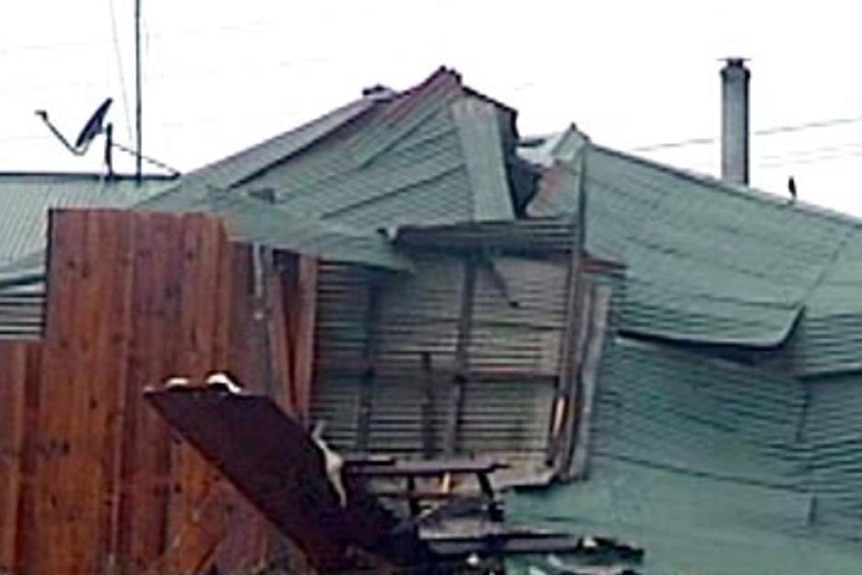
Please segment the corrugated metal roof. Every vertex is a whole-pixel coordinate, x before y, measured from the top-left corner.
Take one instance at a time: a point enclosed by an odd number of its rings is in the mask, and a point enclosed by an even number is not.
[[[283,205],[226,190],[209,187],[203,193],[185,194],[184,190],[174,191],[134,208],[144,210],[182,212],[206,212],[225,217],[232,240],[264,244],[272,247],[326,259],[333,262],[354,263],[408,272],[412,269],[409,258],[397,252],[386,235],[376,230],[359,229],[324,221],[313,217],[303,218],[287,210]]]
[[[335,133],[356,121],[373,108],[377,102],[387,99],[378,94],[360,99],[347,104],[297,128],[276,136],[266,141],[208,165],[187,175],[186,181],[210,184],[225,188],[233,187],[252,179],[258,174],[315,144],[320,140]]]
[[[500,112],[492,103],[466,95],[457,74],[442,68],[422,84],[388,101],[380,103],[343,137],[329,138],[297,155],[289,158],[243,185],[242,189],[269,188],[275,191],[280,203],[290,212],[347,224],[360,229],[391,228],[407,224],[435,224],[513,218],[513,211],[503,158],[503,144],[500,129]]]
[[[541,252],[547,254],[570,252],[574,241],[574,221],[569,217],[553,217],[516,220],[481,222],[470,222],[450,225],[432,226],[406,226],[399,228],[395,240],[398,245],[410,247],[463,250],[480,249],[484,247],[515,252]]]
[[[706,575],[798,574],[852,572],[862,559],[858,538],[862,532],[859,459],[862,455],[862,429],[857,416],[862,400],[859,377],[827,380],[805,384],[788,377],[663,346],[618,339],[610,346],[602,366],[593,416],[591,470],[589,479],[543,493],[512,494],[509,498],[509,519],[632,540],[646,549],[645,572],[651,575],[691,572]]]
[[[362,260],[369,255],[368,246],[357,241],[342,241],[346,232],[331,244],[332,234],[307,233],[309,228],[333,230],[349,225],[357,239],[364,233],[394,229],[406,223],[438,224],[471,221],[512,219],[513,207],[507,180],[500,117],[511,113],[464,89],[457,74],[442,68],[423,83],[403,93],[363,99],[286,134],[186,176],[181,185],[155,199],[138,205],[138,209],[165,211],[200,209],[214,190],[227,190],[238,195],[265,192],[274,196],[279,209],[272,212],[283,218],[283,239],[296,234],[296,244],[307,253],[339,253],[338,260],[379,264],[379,260]],[[252,236],[253,219],[243,234]]]
[[[587,247],[592,253],[620,260],[627,266],[627,285],[621,329],[640,334],[689,342],[770,347],[785,343],[814,292],[835,288],[821,286],[841,253],[857,238],[858,221],[799,207],[767,195],[730,186],[710,178],[692,175],[568,137],[555,140],[550,153],[569,158],[582,154],[581,162],[573,168],[581,171],[580,189],[563,189],[546,186],[534,200],[529,210],[535,215],[574,213],[581,188],[587,193]],[[812,308],[806,319],[829,314],[846,304],[823,294],[824,313]]]
[[[862,533],[862,447],[862,419],[859,415],[862,411],[862,375],[856,374],[816,380],[810,382],[807,388],[810,394],[809,414],[804,431],[805,440],[810,447],[811,459],[810,491],[817,494],[813,512],[818,522],[827,533],[838,536],[852,529],[857,535]]]
[[[206,201],[198,204],[195,209],[201,206],[207,211],[225,218],[232,239],[244,242],[265,244],[272,247],[322,258],[334,262],[357,263],[401,271],[409,271],[413,268],[408,258],[397,252],[386,237],[376,232],[363,232],[311,219],[305,220],[295,217],[281,207],[263,201],[222,192],[209,195]]]
[[[0,339],[24,340],[37,339],[41,336],[44,320],[45,287],[43,277],[33,277],[25,278],[25,282],[20,281],[21,278],[16,277],[13,282],[5,283],[0,275]]]
[[[169,178],[161,177],[145,177],[140,188],[132,178],[113,179],[109,180],[97,175],[81,174],[0,174],[0,265],[5,265],[27,255],[45,249],[47,239],[48,211],[52,208],[83,208],[90,207],[123,208],[155,195],[176,183]]]

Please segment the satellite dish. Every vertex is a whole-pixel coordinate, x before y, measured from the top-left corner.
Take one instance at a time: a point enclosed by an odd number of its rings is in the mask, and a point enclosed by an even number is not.
[[[112,103],[112,98],[108,97],[91,116],[79,134],[75,142],[75,148],[79,149],[84,148],[94,139],[104,131],[104,121],[107,113]]]
[[[64,136],[56,126],[49,120],[48,113],[44,110],[36,110],[35,112],[63,145],[73,154],[79,156],[84,155],[92,142],[98,135],[106,132],[106,127],[104,123],[108,110],[112,102],[112,98],[107,98],[91,116],[81,131],[73,145]]]
[[[138,151],[113,141],[113,127],[111,123],[106,121],[108,112],[113,101],[109,96],[102,103],[90,117],[78,135],[74,143],[69,141],[50,119],[47,111],[43,109],[36,109],[35,113],[64,147],[71,153],[77,156],[85,155],[93,141],[100,135],[105,135],[104,159],[108,178],[114,177],[112,153],[114,147],[124,152],[143,159],[150,163],[168,171],[175,175],[180,174],[177,170],[156,160],[141,155]]]

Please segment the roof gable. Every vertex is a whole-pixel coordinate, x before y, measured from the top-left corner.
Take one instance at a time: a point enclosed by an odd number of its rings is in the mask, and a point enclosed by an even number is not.
[[[292,212],[365,229],[388,228],[408,224],[435,224],[506,219],[514,218],[504,160],[499,111],[492,103],[466,94],[458,76],[443,68],[420,85],[387,102],[380,103],[349,136],[322,141],[319,145],[283,162],[243,185],[240,189],[268,188],[274,190],[280,204]]]

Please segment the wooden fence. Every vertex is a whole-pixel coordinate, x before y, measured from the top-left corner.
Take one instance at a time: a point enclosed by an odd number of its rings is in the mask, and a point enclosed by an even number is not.
[[[21,575],[56,573],[65,575],[199,573],[216,564],[228,573],[252,568],[264,560],[270,546],[270,529],[195,451],[180,442],[142,400],[142,390],[175,375],[201,379],[213,371],[230,370],[252,390],[272,393],[286,409],[300,415],[307,412],[314,322],[315,265],[298,257],[280,253],[274,265],[255,265],[252,248],[231,243],[220,220],[199,214],[136,213],[108,210],[53,212],[50,227],[46,327],[42,343],[0,343],[0,572]]]

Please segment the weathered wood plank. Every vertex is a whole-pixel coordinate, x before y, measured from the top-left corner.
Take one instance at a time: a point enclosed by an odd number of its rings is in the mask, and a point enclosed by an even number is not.
[[[579,414],[576,419],[577,427],[575,434],[574,448],[570,464],[566,475],[570,478],[586,478],[588,470],[591,436],[592,414],[595,401],[598,371],[607,328],[607,318],[609,310],[611,294],[609,288],[599,286],[593,288],[591,312],[589,322],[589,333],[587,339],[581,378],[582,389]]]
[[[43,342],[28,347],[24,401],[25,407],[24,433],[21,460],[21,480],[15,544],[16,573],[29,573],[26,562],[27,552],[26,545],[32,540],[36,493],[34,482],[37,457],[39,403],[40,397]]]
[[[141,572],[154,566],[162,559],[166,543],[167,507],[171,487],[169,471],[170,438],[167,426],[142,402],[142,390],[149,385],[156,385],[175,372],[178,334],[174,323],[181,309],[179,272],[182,254],[180,239],[176,231],[176,216],[165,214],[138,214],[135,221],[134,280],[132,291],[132,340],[128,357],[129,371],[126,383],[126,417],[124,427],[122,473],[123,495],[121,499],[119,545],[120,562],[133,572]]]
[[[183,252],[182,273],[182,307],[179,321],[182,374],[195,380],[202,380],[213,371],[222,371],[227,364],[227,354],[217,358],[214,353],[217,347],[226,351],[227,343],[215,346],[219,313],[218,304],[223,300],[219,291],[229,284],[229,265],[224,265],[222,254],[227,253],[227,235],[220,222],[199,214],[182,215]],[[174,481],[181,488],[174,492],[169,510],[168,541],[166,570],[173,573],[195,573],[208,567],[218,542],[224,535],[224,526],[219,511],[225,506],[225,490],[217,473],[198,453],[186,444],[177,442],[172,451],[172,469]]]
[[[464,261],[464,276],[457,328],[457,336],[454,362],[455,366],[455,373],[452,379],[452,385],[447,424],[444,441],[444,453],[451,456],[457,451],[459,440],[461,417],[469,367],[469,352],[472,336],[477,267],[473,256],[468,256]]]
[[[39,344],[10,343],[4,342],[0,344],[0,572],[15,572],[18,567],[17,542],[20,511],[24,481],[23,472],[23,448],[25,444],[26,424],[26,389],[28,381],[28,369],[35,369],[28,362],[28,356],[32,350],[38,349]]]
[[[125,385],[128,374],[127,356],[131,338],[131,298],[134,276],[134,234],[132,214],[121,212],[105,213],[103,240],[110,255],[96,264],[100,267],[105,266],[105,294],[97,321],[100,332],[96,368],[93,373],[90,402],[91,408],[99,407],[94,413],[94,428],[103,430],[104,438],[101,445],[94,442],[93,447],[100,450],[94,456],[99,462],[102,503],[99,507],[99,539],[101,551],[99,560],[104,569],[114,571],[118,568],[119,534],[119,518],[121,490],[124,418],[127,412]]]
[[[71,476],[63,460],[68,457],[76,438],[80,417],[80,395],[76,394],[76,377],[80,368],[83,343],[78,336],[77,318],[85,313],[84,306],[76,305],[79,293],[85,294],[84,278],[87,273],[82,256],[85,250],[88,223],[86,218],[63,218],[63,212],[53,212],[50,220],[51,250],[48,271],[48,297],[45,348],[42,358],[38,402],[40,406],[36,428],[34,472],[34,487],[31,529],[24,533],[24,554],[22,561],[27,573],[70,573],[74,559],[69,521],[69,503],[77,496],[73,482],[57,479]]]
[[[315,332],[317,315],[317,295],[319,263],[317,259],[306,256],[299,256],[298,261],[299,266],[297,300],[288,304],[293,309],[297,310],[291,336],[294,357],[291,363],[293,370],[292,384],[295,398],[295,414],[300,421],[306,421],[310,413],[313,378]]]

